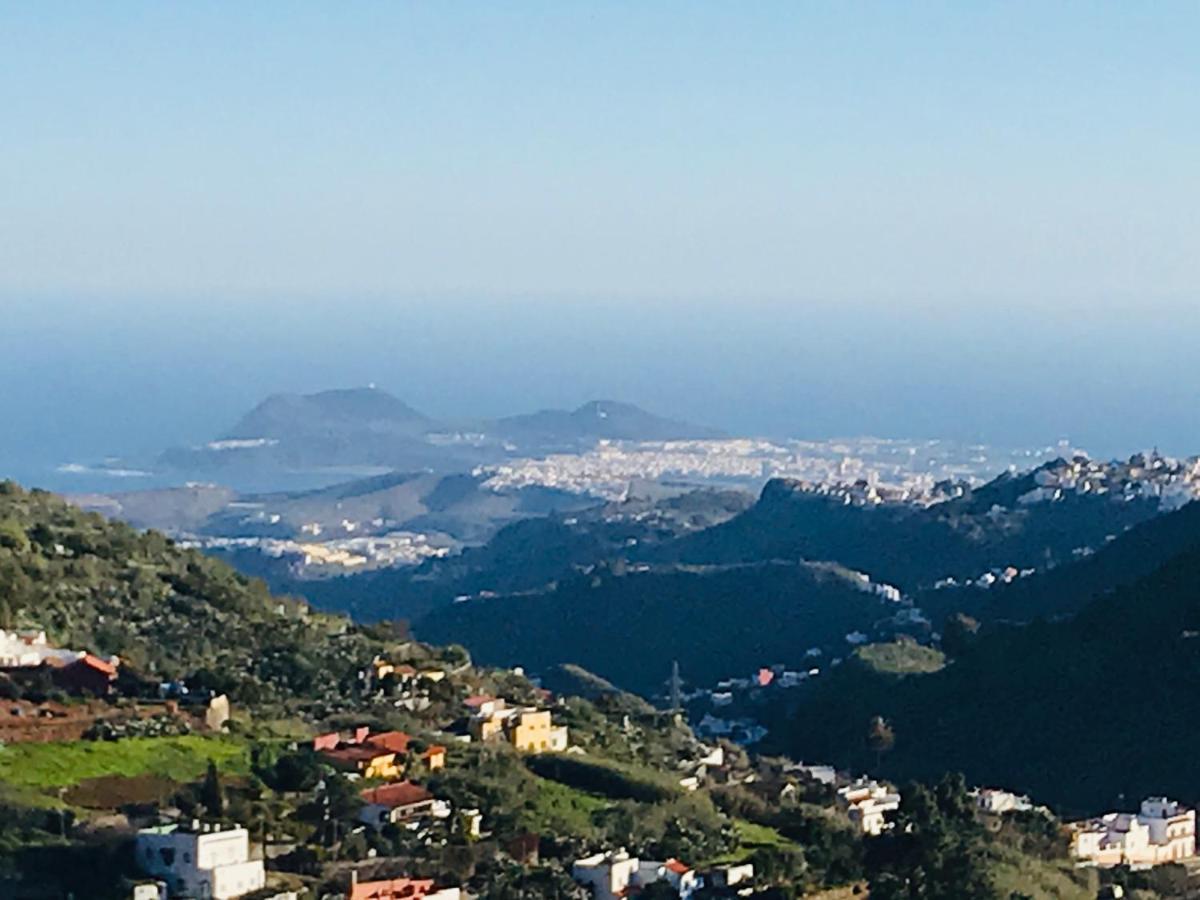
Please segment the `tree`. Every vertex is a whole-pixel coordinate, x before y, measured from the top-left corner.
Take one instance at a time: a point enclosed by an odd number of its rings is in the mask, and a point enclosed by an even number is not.
[[[980,625],[977,620],[963,613],[959,612],[948,616],[943,626],[941,644],[942,648],[946,654],[953,658],[958,658],[966,651],[973,642],[979,630]]]
[[[206,812],[210,816],[219,818],[224,814],[225,800],[218,770],[215,761],[210,759],[202,786],[200,800]]]
[[[971,801],[962,775],[947,775],[932,789],[920,784],[909,784],[901,789],[902,800],[893,828],[868,842],[867,859],[871,900],[992,900],[996,895],[987,864],[984,830],[973,816]]]
[[[882,756],[887,753],[895,746],[895,734],[890,724],[881,716],[876,715],[871,720],[868,727],[867,738],[868,745],[876,756],[876,770],[881,764]]]
[[[321,779],[321,767],[316,755],[309,750],[282,755],[275,763],[269,773],[271,786],[277,790],[288,792],[303,792],[312,790]]]

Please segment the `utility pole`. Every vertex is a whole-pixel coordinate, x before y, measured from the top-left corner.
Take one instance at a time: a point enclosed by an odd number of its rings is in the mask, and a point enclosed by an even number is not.
[[[670,699],[672,712],[677,713],[682,712],[681,695],[681,691],[682,681],[680,676],[678,660],[674,660],[672,666],[672,674],[669,682],[670,688]]]

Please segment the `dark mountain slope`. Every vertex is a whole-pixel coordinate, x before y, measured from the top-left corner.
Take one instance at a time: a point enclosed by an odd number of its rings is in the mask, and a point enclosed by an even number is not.
[[[476,598],[436,610],[417,624],[421,640],[447,640],[465,645],[484,664],[523,665],[538,671],[563,663],[575,663],[627,689],[647,695],[658,691],[674,660],[680,660],[686,678],[699,684],[712,684],[720,678],[746,674],[764,665],[782,663],[800,664],[808,647],[841,642],[844,634],[885,614],[883,603],[828,567],[781,563],[763,563],[712,569],[620,573],[605,568],[558,584],[553,590],[491,598]]]
[[[1101,594],[1125,587],[1152,573],[1189,548],[1200,534],[1200,503],[1193,502],[1174,514],[1154,518],[1132,527],[1119,538],[1107,543],[1093,554],[1073,563],[1041,571],[1030,577],[986,588],[971,586],[922,592],[915,601],[936,622],[940,623],[946,615],[961,611],[984,621],[1026,622],[1038,617],[1049,618],[1074,615]]]
[[[320,608],[347,612],[362,621],[401,618],[414,620],[464,594],[524,592],[541,589],[554,581],[573,576],[577,570],[613,559],[646,552],[681,533],[724,520],[746,508],[751,496],[737,491],[693,490],[655,498],[632,498],[623,502],[577,508],[592,501],[588,498],[533,487],[504,497],[519,503],[517,520],[501,528],[483,545],[465,547],[460,554],[429,561],[416,568],[385,570],[317,581],[293,580],[277,569],[254,569],[278,591],[302,595]],[[431,512],[425,519],[442,525],[442,515],[462,515],[463,504],[456,501],[447,513]],[[453,483],[438,495],[448,502],[455,498],[457,488]],[[236,560],[240,569],[255,562],[244,556]],[[457,476],[445,480],[457,483]]]
[[[1015,499],[1028,488],[1018,479],[1004,476],[976,491],[926,507],[899,502],[864,505],[848,503],[841,496],[813,491],[796,482],[775,479],[766,485],[757,504],[741,516],[664,549],[664,556],[688,562],[739,562],[769,559],[830,559],[911,591],[950,576],[960,579],[974,578],[995,567],[1042,567],[1070,560],[1076,548],[1101,546],[1107,538],[1158,514],[1159,506],[1153,498],[1120,499],[1076,493],[1067,494],[1055,502],[1020,504]]]
[[[885,715],[896,732],[895,749],[884,759],[884,773],[896,777],[929,777],[946,770],[961,770],[974,783],[995,783],[1018,788],[1073,811],[1092,811],[1163,792],[1193,803],[1200,798],[1200,771],[1195,764],[1195,748],[1200,736],[1200,693],[1194,688],[1200,675],[1200,532],[1194,507],[1164,517],[1152,534],[1183,550],[1152,574],[1095,599],[1073,620],[999,628],[984,636],[942,672],[898,680],[847,667],[813,690],[774,740],[796,754],[846,765],[866,766],[872,759],[865,745],[866,724],[873,715]],[[1121,554],[1136,555],[1148,534],[1135,532],[1118,540]]]

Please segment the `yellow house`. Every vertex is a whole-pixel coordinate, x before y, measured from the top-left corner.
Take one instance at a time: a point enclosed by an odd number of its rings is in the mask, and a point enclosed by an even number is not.
[[[566,751],[569,733],[565,726],[554,726],[549,711],[530,708],[516,709],[501,706],[475,716],[469,721],[471,737],[477,741],[508,740],[516,750],[533,753]]]
[[[542,710],[523,710],[515,715],[509,731],[509,740],[518,751],[536,753],[565,750],[567,746],[567,727],[553,727],[551,712]]]
[[[396,763],[396,752],[360,745],[352,745],[324,751],[323,757],[338,768],[355,772],[368,779],[392,780],[398,778],[402,771],[401,766]]]
[[[510,741],[517,750],[524,752],[536,752],[548,750],[550,742],[551,716],[548,711],[522,711],[516,715],[510,734]]]

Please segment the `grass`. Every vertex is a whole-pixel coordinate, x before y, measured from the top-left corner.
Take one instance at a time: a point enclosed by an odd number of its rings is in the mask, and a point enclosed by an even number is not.
[[[945,656],[940,650],[905,641],[870,644],[858,648],[854,654],[860,662],[880,673],[896,675],[928,674],[941,670],[945,665]]]
[[[584,836],[591,834],[594,830],[592,817],[594,813],[609,808],[610,802],[605,799],[551,780],[536,778],[537,788],[531,803],[523,812],[524,826],[537,833],[570,834]]]
[[[59,743],[28,743],[0,747],[0,780],[15,788],[47,790],[73,786],[87,780],[111,776],[131,777],[153,775],[179,782],[190,781],[202,776],[211,758],[224,774],[245,774],[250,770],[247,746],[234,738],[187,735],[155,738],[131,738],[118,741],[86,741]]]
[[[998,852],[992,867],[994,882],[1000,896],[1007,897],[1014,893],[1050,900],[1092,900],[1096,895],[1098,888],[1095,872],[1081,872],[1065,862],[1057,863],[1003,849]]]
[[[706,865],[725,865],[739,863],[748,859],[757,851],[766,847],[800,849],[798,845],[773,828],[742,819],[735,819],[733,823],[738,839],[738,848],[720,857],[706,861]]]
[[[633,763],[622,763],[599,757],[562,754],[542,754],[527,757],[525,763],[528,769],[544,779],[552,780],[587,793],[617,800],[624,799],[653,803],[673,799],[684,793],[676,780],[663,772]]]

